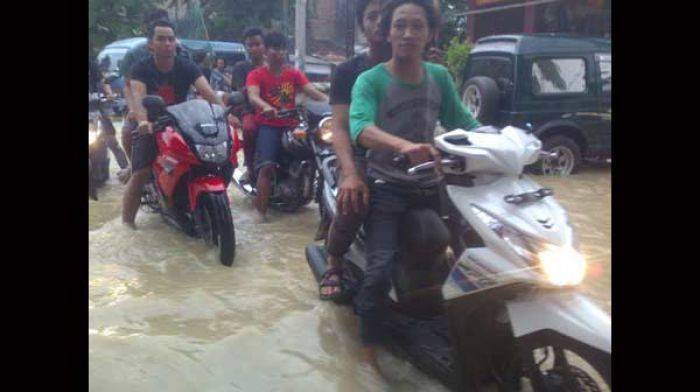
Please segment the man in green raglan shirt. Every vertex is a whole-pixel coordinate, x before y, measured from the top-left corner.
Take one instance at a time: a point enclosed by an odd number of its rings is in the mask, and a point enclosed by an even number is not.
[[[445,129],[459,128],[470,129],[480,126],[461,103],[450,75],[444,66],[421,61],[423,52],[437,30],[439,17],[429,0],[394,0],[385,7],[380,29],[392,47],[392,57],[388,62],[379,64],[360,75],[353,88],[350,109],[350,134],[354,142],[367,149],[367,174],[370,191],[369,209],[365,225],[367,256],[367,267],[361,287],[355,298],[355,309],[360,318],[360,334],[366,359],[373,366],[377,367],[375,348],[382,336],[381,325],[385,304],[384,299],[389,291],[392,265],[398,250],[399,221],[408,210],[416,208],[431,208],[439,211],[439,190],[443,177],[439,171],[409,175],[393,161],[397,156],[405,156],[412,165],[440,159],[439,152],[433,147],[435,130],[438,119]]]

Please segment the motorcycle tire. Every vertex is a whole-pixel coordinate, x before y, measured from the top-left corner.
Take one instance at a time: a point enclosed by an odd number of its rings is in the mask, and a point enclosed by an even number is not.
[[[233,263],[235,256],[236,241],[235,238],[235,230],[228,199],[224,193],[209,193],[202,195],[200,201],[200,206],[205,222],[208,222],[210,226],[210,240],[213,244],[218,246],[219,252],[219,261],[224,265],[230,267]]]
[[[611,356],[607,353],[593,349],[589,347],[573,343],[569,340],[558,338],[556,342],[538,339],[529,342],[523,346],[521,352],[533,356],[537,352],[541,355],[539,359],[535,357],[531,364],[538,360],[543,362],[540,366],[545,364],[542,353],[543,348],[547,349],[548,355],[555,354],[554,367],[543,374],[541,367],[534,368],[530,367],[526,369],[524,376],[529,378],[534,392],[558,390],[567,391],[571,390],[584,392],[611,391]],[[563,354],[566,358],[565,364],[568,368],[570,381],[575,386],[565,385],[567,377],[566,372],[561,366],[557,367],[556,362],[556,356]],[[571,362],[572,356],[568,353],[573,353],[578,359]],[[596,373],[591,374],[590,369]]]

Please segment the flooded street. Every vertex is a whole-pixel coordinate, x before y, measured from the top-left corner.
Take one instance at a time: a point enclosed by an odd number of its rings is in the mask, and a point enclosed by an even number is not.
[[[231,269],[218,263],[217,251],[167,225],[160,216],[141,210],[137,218],[138,232],[122,227],[120,215],[123,186],[116,179],[117,166],[111,156],[113,169],[111,179],[99,192],[100,201],[89,201],[89,373],[90,390],[98,391],[447,391],[443,386],[396,357],[382,352],[380,361],[388,370],[391,381],[373,378],[361,364],[356,319],[350,308],[318,301],[318,288],[306,262],[304,248],[312,239],[318,224],[317,204],[312,204],[292,215],[270,210],[270,224],[255,225],[252,203],[234,186],[228,187],[237,240],[236,258]],[[610,170],[608,166],[586,168],[570,178],[535,178],[544,186],[549,186],[569,213],[591,271],[582,289],[610,313],[611,219],[611,187]]]

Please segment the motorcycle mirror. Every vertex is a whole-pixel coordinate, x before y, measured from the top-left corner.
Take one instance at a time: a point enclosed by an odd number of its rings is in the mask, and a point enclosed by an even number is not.
[[[154,121],[162,114],[165,109],[166,105],[164,100],[160,96],[154,95],[148,95],[143,98],[142,103],[147,112],[149,121]]]
[[[240,92],[235,91],[235,92],[230,93],[226,102],[227,106],[236,106],[241,104],[245,102],[245,96]]]

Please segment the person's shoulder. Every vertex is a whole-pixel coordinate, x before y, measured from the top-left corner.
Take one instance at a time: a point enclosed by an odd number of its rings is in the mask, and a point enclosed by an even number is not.
[[[241,61],[237,61],[233,66],[234,69],[238,69],[250,67],[252,68],[252,62],[251,62],[248,60],[239,60]]]
[[[369,80],[376,80],[384,78],[387,76],[387,73],[384,66],[384,63],[379,63],[372,67],[359,74],[358,79]]]
[[[144,57],[136,59],[134,63],[132,65],[132,72],[138,70],[145,70],[152,66],[152,57],[148,56],[149,57]]]
[[[443,78],[449,75],[449,73],[448,69],[444,66],[440,64],[429,62],[423,62],[424,65],[426,69],[431,75],[436,76],[440,78]]]

